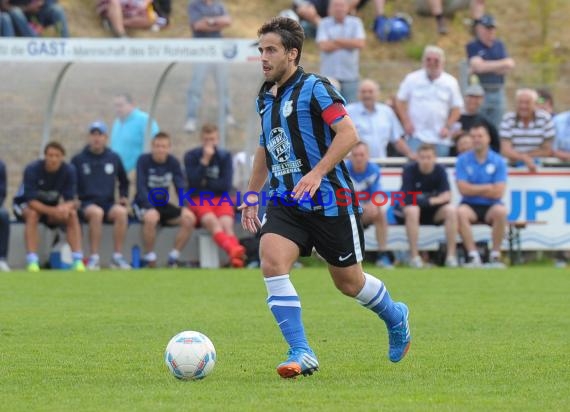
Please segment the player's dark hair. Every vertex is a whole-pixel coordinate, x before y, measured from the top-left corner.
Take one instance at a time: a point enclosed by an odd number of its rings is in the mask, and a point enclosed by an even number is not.
[[[50,141],[45,145],[43,153],[44,153],[45,156],[50,148],[60,151],[63,156],[65,156],[66,152],[64,147],[60,142],[54,141]]]
[[[302,28],[298,22],[290,18],[278,16],[273,18],[262,25],[258,31],[258,37],[268,33],[274,33],[280,36],[283,45],[286,51],[289,51],[293,49],[297,49],[298,53],[294,63],[298,65],[300,61],[303,44],[305,36]]]
[[[434,145],[425,143],[424,143],[422,144],[421,144],[417,151],[418,153],[422,151],[431,151],[435,154],[437,154],[436,150]]]
[[[153,140],[156,139],[166,139],[170,140],[170,135],[167,133],[163,131],[160,131],[154,136]]]
[[[490,131],[487,125],[483,121],[477,120],[470,126],[469,130],[471,130],[479,128],[484,128],[486,131],[488,135],[490,135]]]

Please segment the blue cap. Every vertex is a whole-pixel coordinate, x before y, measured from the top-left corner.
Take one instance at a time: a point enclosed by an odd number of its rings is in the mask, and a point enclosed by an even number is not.
[[[102,134],[107,134],[107,127],[105,123],[101,121],[96,121],[92,123],[91,123],[89,127],[89,133],[93,133],[94,131],[98,131]]]
[[[496,26],[496,22],[493,16],[488,14],[484,14],[477,22],[477,23],[483,25],[484,27],[491,28],[495,28]]]

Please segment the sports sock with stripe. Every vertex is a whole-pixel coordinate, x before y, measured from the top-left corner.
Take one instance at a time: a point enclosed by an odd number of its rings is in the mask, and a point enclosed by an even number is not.
[[[277,322],[285,339],[291,348],[301,348],[310,349],[306,338],[301,316],[301,306],[299,298],[295,289],[289,278],[288,274],[264,278],[268,294],[267,303]]]
[[[387,289],[382,281],[364,272],[365,279],[365,283],[362,289],[356,297],[356,299],[360,304],[376,313],[386,324],[388,328],[392,328],[402,322],[402,313],[394,304]]]

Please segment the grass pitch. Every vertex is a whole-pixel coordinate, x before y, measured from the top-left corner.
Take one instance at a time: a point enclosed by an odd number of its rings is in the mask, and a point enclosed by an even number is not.
[[[545,268],[519,268],[504,270],[461,270],[437,269],[416,271],[401,269],[382,273],[374,268],[368,269],[386,282],[394,298],[409,304],[413,342],[408,356],[398,365],[387,361],[387,337],[384,325],[375,316],[335,290],[325,268],[308,268],[294,271],[292,278],[302,300],[307,334],[321,364],[321,371],[311,377],[282,381],[275,372],[275,366],[284,359],[286,347],[265,303],[265,288],[258,270],[206,270],[104,271],[81,274],[68,272],[12,273],[0,275],[0,410],[55,411],[269,410],[273,411],[304,410],[568,410],[570,406],[570,271]],[[219,355],[213,374],[202,381],[182,382],[171,377],[163,362],[163,351],[170,337],[183,330],[199,330],[211,337]]]

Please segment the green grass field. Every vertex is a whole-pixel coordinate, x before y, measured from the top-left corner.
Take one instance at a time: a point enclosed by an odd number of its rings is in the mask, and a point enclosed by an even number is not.
[[[292,277],[303,303],[306,331],[321,364],[321,371],[311,377],[281,381],[273,368],[284,359],[285,345],[265,303],[265,287],[257,270],[165,270],[124,272],[104,271],[81,274],[68,272],[14,273],[0,275],[0,410],[53,411],[269,410],[274,411],[299,410],[570,410],[570,271],[545,268],[520,268],[505,270],[396,270],[381,274],[395,298],[406,301],[409,306],[413,340],[409,355],[398,365],[387,361],[387,337],[383,323],[352,300],[341,296],[334,288],[324,268],[308,268],[295,271]],[[181,330],[200,330],[212,339],[219,355],[213,374],[201,382],[181,382],[170,376],[163,362],[163,352],[169,338]]]

